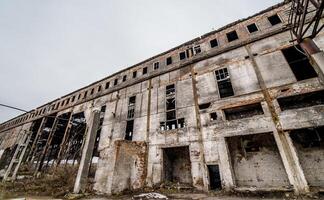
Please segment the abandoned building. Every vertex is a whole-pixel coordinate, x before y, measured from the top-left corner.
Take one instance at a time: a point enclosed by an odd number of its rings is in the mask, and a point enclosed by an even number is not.
[[[32,166],[35,174],[43,172],[48,168],[63,165],[80,165],[76,179],[75,192],[81,191],[88,176],[89,165],[95,166],[94,189],[100,193],[114,194],[126,190],[134,190],[144,187],[152,187],[167,183],[185,184],[203,191],[218,189],[244,191],[248,190],[273,191],[293,191],[300,193],[324,189],[324,107],[323,62],[324,32],[320,31],[311,41],[320,49],[311,58],[301,44],[293,38],[289,21],[291,9],[291,1],[285,1],[250,17],[235,22],[217,30],[206,34],[89,85],[5,122],[0,125],[0,168],[5,172],[2,180],[14,180],[19,174],[19,166],[24,163]],[[306,24],[310,21],[315,12],[306,15]],[[308,9],[316,9],[310,3]]]

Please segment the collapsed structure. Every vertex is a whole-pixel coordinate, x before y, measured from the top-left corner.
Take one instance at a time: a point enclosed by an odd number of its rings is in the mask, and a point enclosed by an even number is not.
[[[133,190],[145,187],[151,187],[167,182],[186,184],[202,190],[216,189],[294,191],[298,193],[306,193],[313,189],[324,189],[324,106],[323,65],[311,59],[292,37],[288,20],[291,6],[288,1],[272,7],[246,19],[235,22],[216,31],[211,32],[87,86],[1,124],[0,129],[0,168],[6,171],[4,179],[15,179],[21,163],[30,163],[36,173],[53,166],[78,164],[79,168],[75,190],[80,191],[88,175],[89,164],[97,162],[94,189],[99,192],[111,194],[128,189]],[[324,49],[324,35],[321,31],[313,40],[320,49]],[[312,17],[311,13],[306,17],[306,22]],[[314,9],[310,3],[309,9]]]

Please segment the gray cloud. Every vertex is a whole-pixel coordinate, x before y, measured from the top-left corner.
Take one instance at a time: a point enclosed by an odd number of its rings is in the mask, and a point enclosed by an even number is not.
[[[109,75],[121,69],[139,62],[156,54],[160,53],[203,34],[218,28],[241,18],[247,17],[281,1],[277,0],[262,1],[258,0],[202,0],[198,1],[188,0],[89,0],[1,0],[0,5],[0,103],[8,104],[29,110]],[[0,106],[0,123],[21,113]]]

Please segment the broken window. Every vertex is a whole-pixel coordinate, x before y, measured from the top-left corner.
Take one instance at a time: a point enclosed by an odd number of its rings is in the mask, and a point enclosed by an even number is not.
[[[154,70],[160,69],[159,68],[159,62],[155,62],[153,65]]]
[[[171,56],[167,58],[166,61],[166,65],[168,65],[172,64],[172,57]]]
[[[238,36],[236,31],[234,31],[236,30],[232,31],[226,34],[228,41],[229,42],[231,42],[238,39]]]
[[[218,86],[220,98],[222,98],[232,96],[234,95],[233,87],[232,86],[229,73],[228,72],[227,68],[223,68],[215,71]]]
[[[118,79],[115,79],[114,82],[115,87],[118,83]]]
[[[310,63],[308,58],[307,57],[303,52],[302,48],[298,45],[297,45],[282,50],[282,52],[287,61],[297,80],[298,81],[308,79],[310,78],[317,77],[317,74],[314,69]]]
[[[202,110],[208,109],[210,107],[211,103],[209,102],[210,103],[201,104],[199,105],[199,109]]]
[[[171,99],[167,99],[166,102],[166,110],[174,110],[175,108],[175,98],[169,98]]]
[[[211,113],[210,114],[210,120],[213,121],[217,120],[217,113],[215,112]]]
[[[282,23],[282,22],[278,15],[276,13],[275,15],[268,17],[268,20],[272,26]]]
[[[210,44],[211,48],[217,47],[218,46],[218,42],[216,38],[211,40],[210,39]]]
[[[175,85],[173,84],[166,86],[166,95],[173,95],[175,92]]]
[[[249,25],[248,24],[247,28],[250,34],[251,33],[259,31],[258,30],[258,29],[255,23],[253,23]]]
[[[324,103],[324,91],[322,90],[323,91],[319,91],[303,94],[279,98],[277,100],[282,111],[292,109],[296,109],[305,107],[309,107],[319,105],[323,105]]]
[[[134,71],[133,74],[133,78],[136,78],[137,76],[137,71]]]
[[[198,45],[194,47],[194,53],[197,54],[201,53],[201,49],[200,45]]]
[[[127,140],[131,141],[133,136],[134,120],[128,120],[126,124],[126,127],[125,140]]]
[[[180,60],[182,60],[186,59],[186,55],[185,51],[179,53]]]
[[[301,129],[293,130],[290,132],[290,136],[295,144],[296,142],[298,146],[299,145],[303,148],[307,148],[324,147],[324,126],[320,127],[317,127]]]
[[[264,113],[262,108],[261,103],[254,103],[256,104],[251,104],[242,106],[225,109],[224,110],[225,116],[227,120],[234,120],[238,119],[247,118],[257,115],[263,115]]]
[[[105,87],[105,89],[108,89],[110,85],[110,82],[106,82]]]
[[[122,80],[123,80],[124,83],[127,79],[127,75],[124,75]]]
[[[146,74],[147,74],[147,67],[144,67],[143,70],[143,75]]]

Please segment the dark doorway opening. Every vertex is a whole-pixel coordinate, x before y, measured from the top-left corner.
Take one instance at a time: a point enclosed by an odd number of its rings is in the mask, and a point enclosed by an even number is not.
[[[182,147],[168,148],[163,149],[163,165],[164,181],[169,182],[175,183],[179,183],[192,184],[191,167],[190,157],[189,152],[189,148],[187,145],[186,147]]]
[[[218,190],[222,189],[221,179],[219,170],[219,166],[217,165],[208,165],[209,176],[210,184],[210,189],[213,190]]]

